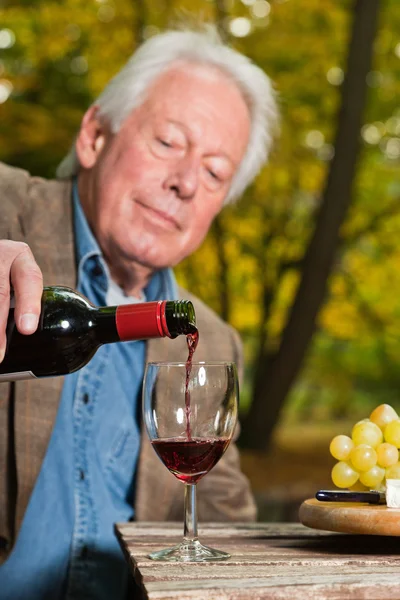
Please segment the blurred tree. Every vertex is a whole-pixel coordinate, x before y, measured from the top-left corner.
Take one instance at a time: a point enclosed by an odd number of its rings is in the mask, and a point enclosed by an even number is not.
[[[300,282],[294,297],[282,335],[279,347],[275,352],[270,352],[262,333],[259,340],[259,349],[256,366],[253,401],[249,412],[243,423],[242,441],[248,448],[263,449],[269,441],[285,399],[301,367],[315,328],[317,315],[326,295],[328,278],[332,269],[339,242],[339,232],[352,198],[353,183],[360,146],[360,134],[367,87],[366,80],[371,68],[373,47],[377,26],[379,0],[355,0],[354,18],[344,82],[342,88],[340,109],[333,156],[321,202],[315,221],[314,231],[304,256],[301,260]],[[271,302],[269,294],[264,294],[267,304]],[[268,313],[271,307],[266,306],[264,310]],[[281,264],[281,268],[287,269],[287,265]]]

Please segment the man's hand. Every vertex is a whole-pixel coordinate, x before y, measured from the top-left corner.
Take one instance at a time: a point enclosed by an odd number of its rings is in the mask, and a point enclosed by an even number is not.
[[[25,243],[6,240],[0,240],[0,362],[4,359],[6,344],[6,328],[10,304],[10,287],[13,287],[15,298],[15,320],[17,328],[21,334],[31,334],[36,331],[41,310],[41,300],[43,289],[43,277],[41,271],[34,258],[29,246]]]

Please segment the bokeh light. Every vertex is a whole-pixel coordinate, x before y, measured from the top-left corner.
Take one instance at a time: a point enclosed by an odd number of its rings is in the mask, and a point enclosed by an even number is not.
[[[7,100],[11,94],[13,89],[13,86],[11,82],[7,80],[3,79],[1,80],[0,81],[0,104],[1,104],[7,101]]]
[[[232,35],[236,37],[246,37],[250,33],[251,29],[251,22],[248,18],[244,17],[238,17],[231,20],[229,24],[229,29]]]
[[[269,3],[265,0],[256,0],[254,4],[252,5],[251,10],[252,15],[256,18],[264,18],[268,16],[271,10],[271,7]]]
[[[400,139],[396,138],[388,138],[382,141],[381,148],[384,153],[388,159],[395,160],[400,158]]]
[[[13,46],[15,42],[15,35],[13,31],[5,28],[0,30],[0,49],[7,49]]]
[[[328,70],[328,71],[326,76],[329,83],[332,85],[338,86],[341,85],[344,79],[344,74],[343,70],[339,67],[333,67]]]
[[[385,127],[383,123],[377,122],[376,123],[364,125],[361,130],[361,135],[365,142],[371,145],[374,145],[379,143],[385,133]]]
[[[97,14],[98,20],[105,23],[109,23],[110,22],[114,19],[115,15],[115,9],[112,5],[108,4],[104,4],[99,7]]]
[[[331,144],[324,143],[321,147],[318,148],[316,153],[318,158],[321,160],[325,161],[329,161],[333,158],[335,153],[334,146]]]
[[[324,144],[325,140],[324,136],[321,131],[315,130],[311,130],[306,134],[305,139],[305,145],[311,148],[316,149],[321,148]]]
[[[80,75],[85,74],[88,70],[88,64],[87,59],[83,56],[77,56],[72,59],[71,58],[70,66],[71,72],[77,75]]]
[[[396,135],[400,136],[400,118],[398,117],[391,117],[386,121],[385,126],[385,128],[388,133],[392,135]]]

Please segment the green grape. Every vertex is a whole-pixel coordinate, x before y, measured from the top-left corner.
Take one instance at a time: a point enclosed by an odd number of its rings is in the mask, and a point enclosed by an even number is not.
[[[385,441],[397,447],[395,448],[400,448],[400,419],[396,419],[387,424],[384,430],[384,435]]]
[[[376,464],[377,460],[377,454],[374,448],[366,444],[360,444],[352,449],[350,453],[350,459],[351,463],[356,470],[361,471],[367,471],[372,468]]]
[[[358,480],[355,484],[349,487],[350,490],[353,491],[365,491],[369,489]]]
[[[370,416],[370,420],[380,427],[383,430],[388,423],[399,418],[399,417],[393,407],[388,404],[382,404],[373,410]]]
[[[385,476],[385,470],[377,465],[374,465],[373,467],[366,471],[360,474],[360,482],[370,489],[376,489],[382,482]]]
[[[385,468],[395,464],[399,459],[399,450],[392,444],[385,442],[381,444],[376,448],[377,458],[377,464],[380,466]]]
[[[332,480],[335,485],[340,488],[348,488],[355,484],[359,477],[359,473],[354,469],[352,465],[344,461],[340,461],[334,465],[331,474]]]
[[[395,463],[397,464],[392,465],[386,469],[386,476],[385,474],[386,479],[400,479],[400,462]]]
[[[364,420],[355,424],[352,431],[352,439],[355,445],[366,444],[374,448],[380,444],[383,440],[383,435],[381,429],[374,423],[368,420]]]
[[[345,461],[349,458],[351,450],[354,446],[354,443],[349,436],[343,435],[336,435],[332,440],[330,444],[330,452],[332,456],[336,459],[340,461]]]

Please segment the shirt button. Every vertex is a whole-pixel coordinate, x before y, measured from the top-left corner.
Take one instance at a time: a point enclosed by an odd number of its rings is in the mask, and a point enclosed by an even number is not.
[[[79,475],[80,480],[84,480],[85,476],[85,474],[83,470],[80,470]]]
[[[82,399],[84,404],[88,404],[89,400],[89,396],[88,393],[86,393],[84,394]]]
[[[102,275],[103,271],[102,267],[98,264],[94,266],[92,270],[92,275],[94,276],[98,276]]]

